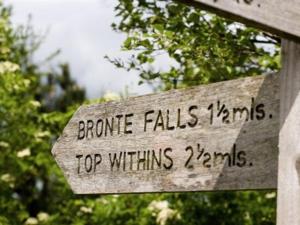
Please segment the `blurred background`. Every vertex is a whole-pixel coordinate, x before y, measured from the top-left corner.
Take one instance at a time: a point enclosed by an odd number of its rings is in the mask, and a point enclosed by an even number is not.
[[[197,224],[206,225],[260,224],[264,225],[275,224],[276,191],[254,191],[127,195],[109,195],[77,196],[73,194],[50,152],[53,144],[76,109],[82,104],[124,99],[133,96],[250,76],[275,72],[280,69],[280,39],[273,35],[217,16],[204,11],[169,0],[4,0],[0,0],[0,224],[131,224]]]
[[[113,65],[108,62],[104,58],[105,55],[116,56],[114,57],[128,56],[129,54],[121,51],[120,47],[126,35],[122,33],[115,32],[111,29],[111,25],[114,21],[114,7],[118,2],[114,0],[91,0],[87,1],[79,0],[53,0],[12,0],[6,2],[13,5],[13,11],[11,19],[14,26],[23,25],[29,22],[34,28],[35,32],[44,37],[43,44],[34,54],[34,61],[39,62],[55,52],[60,50],[60,54],[49,62],[43,64],[43,69],[54,69],[57,62],[68,62],[70,66],[72,75],[78,84],[86,89],[87,97],[92,98],[100,97],[104,92],[123,92],[125,85],[134,93],[142,94],[152,91],[147,86],[138,86],[138,77],[136,73],[123,71],[116,71]]]

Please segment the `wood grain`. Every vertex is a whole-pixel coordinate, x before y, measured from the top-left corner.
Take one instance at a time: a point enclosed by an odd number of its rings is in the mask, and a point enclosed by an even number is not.
[[[277,224],[282,225],[291,224],[296,225],[300,225],[300,131],[300,83],[300,45],[292,41],[282,40],[282,49],[283,67],[280,76],[280,125],[279,146],[280,152],[279,156],[278,181],[277,214]]]
[[[279,76],[275,74],[263,76],[251,77],[195,87],[185,90],[175,90],[162,93],[131,98],[120,102],[111,102],[89,105],[80,107],[68,124],[52,150],[53,155],[68,181],[73,191],[78,194],[90,194],[164,192],[220,190],[262,189],[275,189],[277,185],[278,135],[279,131]],[[120,160],[120,166],[115,166],[118,164],[114,159]],[[110,127],[113,123],[113,130],[111,134]]]
[[[296,0],[224,0],[177,0],[179,1],[188,4],[194,5],[203,9],[208,10],[225,17],[244,23],[248,25],[255,26],[262,29],[276,34],[280,36],[299,41],[300,39],[300,1]]]

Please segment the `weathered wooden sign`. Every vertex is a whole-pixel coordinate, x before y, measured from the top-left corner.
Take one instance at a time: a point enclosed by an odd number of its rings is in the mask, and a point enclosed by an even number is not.
[[[257,189],[276,188],[277,182],[277,171],[279,120],[279,100],[278,75],[269,75],[240,79],[201,86],[185,90],[176,90],[163,93],[131,98],[121,102],[111,102],[80,107],[64,130],[62,135],[54,146],[52,152],[57,162],[62,169],[73,191],[80,194],[103,193],[124,193],[157,192],[247,189]]]
[[[277,34],[281,36],[295,39],[300,40],[300,0],[178,0],[188,4],[194,4],[198,5],[202,8],[212,11],[218,14],[247,24],[252,25]]]

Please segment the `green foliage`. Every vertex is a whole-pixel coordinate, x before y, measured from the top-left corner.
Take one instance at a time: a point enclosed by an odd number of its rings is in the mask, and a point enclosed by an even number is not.
[[[0,27],[0,61],[13,63],[17,65],[22,76],[34,78],[36,81],[32,87],[32,92],[37,100],[42,103],[41,111],[51,112],[56,110],[66,112],[68,107],[69,106],[77,103],[81,104],[85,99],[85,90],[78,86],[71,76],[68,63],[63,63],[58,66],[59,70],[54,69],[51,71],[42,72],[38,65],[33,62],[33,53],[39,48],[43,41],[44,37],[42,36],[36,35],[31,25],[29,19],[28,24],[19,26],[15,29],[13,29],[10,23],[11,7],[4,7],[2,3],[0,3],[1,10]],[[53,53],[43,61],[44,64],[61,52],[58,50]]]
[[[82,104],[85,99],[85,90],[79,87],[75,81],[71,77],[69,66],[66,62],[65,64],[60,64],[59,69],[60,67],[61,72],[51,72],[46,74],[47,81],[43,84],[41,84],[39,88],[39,92],[37,97],[41,100],[43,107],[43,111],[51,111],[58,110],[63,112],[67,112],[68,106],[75,104]]]
[[[121,68],[138,71],[141,79],[141,83],[146,82],[153,85],[158,81],[163,89],[170,89],[178,86],[183,87],[232,79],[238,77],[255,75],[278,70],[279,66],[279,53],[277,45],[279,40],[271,35],[216,16],[195,8],[189,7],[179,3],[168,0],[136,0],[132,1],[124,0],[119,0],[119,4],[115,9],[118,17],[120,17],[118,24],[113,24],[113,28],[117,31],[123,32],[127,34],[127,38],[123,43],[123,50],[133,52],[132,57],[125,62],[119,59],[111,59],[107,57],[110,62]],[[163,71],[155,68],[157,67],[156,62],[163,58],[171,62],[169,68]],[[266,47],[273,48],[272,52],[265,50]]]
[[[50,113],[43,113],[41,102],[37,98],[40,92],[40,87],[46,85],[42,83],[42,79],[43,74],[39,72],[38,66],[31,62],[32,54],[34,50],[31,46],[38,46],[35,44],[29,45],[27,41],[30,40],[32,33],[22,32],[26,29],[21,27],[16,30],[13,29],[10,23],[10,8],[5,7],[0,1],[0,106],[0,220],[0,224],[13,224],[34,223],[38,220],[40,224],[52,224],[51,221],[55,221],[55,213],[59,213],[56,206],[63,201],[64,197],[68,200],[74,198],[66,184],[60,171],[57,167],[50,152],[51,146],[72,114],[75,108],[70,108],[67,113],[54,112]],[[65,85],[66,90],[69,85]]]

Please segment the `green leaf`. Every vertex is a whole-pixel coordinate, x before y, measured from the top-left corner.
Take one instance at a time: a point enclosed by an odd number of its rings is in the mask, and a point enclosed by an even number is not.
[[[124,48],[129,50],[130,48],[131,50],[131,45],[133,38],[129,37],[124,41],[123,46]]]

